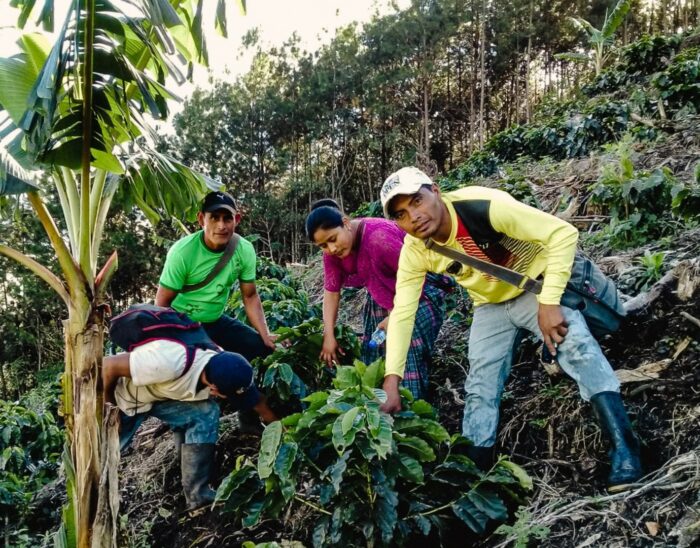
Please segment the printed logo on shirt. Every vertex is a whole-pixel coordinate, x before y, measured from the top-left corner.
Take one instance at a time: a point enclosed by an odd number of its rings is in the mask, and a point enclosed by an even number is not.
[[[517,257],[508,249],[500,245],[496,245],[491,248],[489,255],[484,251],[490,248],[490,242],[485,242],[481,244],[476,244],[465,225],[458,218],[458,226],[456,240],[461,246],[467,254],[478,259],[510,268],[517,261]],[[490,282],[498,283],[501,280],[491,275],[480,273],[484,278]]]

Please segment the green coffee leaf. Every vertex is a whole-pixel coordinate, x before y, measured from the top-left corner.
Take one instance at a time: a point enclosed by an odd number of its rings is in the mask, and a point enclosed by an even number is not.
[[[480,486],[475,490],[471,491],[466,495],[472,503],[481,511],[494,520],[503,520],[507,518],[507,509],[497,494],[481,486]]]
[[[392,430],[390,421],[385,414],[381,415],[378,433],[371,438],[370,442],[375,450],[376,450],[379,458],[382,459],[386,457],[392,451],[393,445]]]
[[[341,483],[343,479],[343,475],[347,468],[347,463],[352,451],[346,451],[335,462],[324,471],[321,477],[331,482],[335,495],[339,492]]]
[[[436,421],[429,419],[417,418],[396,418],[395,423],[395,430],[405,433],[414,434],[419,434],[423,437],[428,437],[437,443],[441,443],[451,439],[445,428]]]
[[[388,483],[384,477],[383,481],[378,482],[374,487],[376,495],[374,517],[382,535],[382,541],[387,544],[391,543],[398,516],[397,512],[398,498],[396,491]]]
[[[285,442],[280,445],[274,464],[274,470],[278,477],[283,480],[289,477],[289,473],[295,461],[298,450],[298,445],[294,442]]]
[[[483,533],[488,520],[488,516],[474,505],[467,496],[463,496],[451,506],[452,509],[455,515],[461,520],[473,531],[479,534]]]
[[[498,465],[507,469],[512,475],[516,477],[522,487],[528,490],[532,490],[533,486],[532,480],[525,470],[518,465],[510,461],[506,460],[500,460]]]
[[[360,407],[356,407],[345,413],[342,419],[341,426],[342,432],[344,436],[348,431],[354,426],[356,417],[360,411]]]
[[[399,473],[403,478],[418,484],[422,484],[424,481],[424,475],[423,468],[417,460],[405,454],[399,454],[400,465],[399,468]]]
[[[364,372],[358,372],[362,380],[362,384],[370,388],[375,388],[382,385],[384,374],[384,359],[380,358],[367,367]]]
[[[332,429],[332,441],[334,446],[339,453],[343,452],[347,446],[351,445],[354,442],[358,427],[353,423],[359,409],[357,408],[353,408],[346,413],[338,417],[334,423]],[[350,416],[351,420],[347,421],[348,416]]]
[[[268,424],[264,431],[261,440],[261,447],[258,462],[258,473],[261,479],[266,479],[272,474],[275,461],[282,434],[282,423],[278,421]]]
[[[413,436],[406,436],[401,439],[396,440],[397,445],[399,448],[404,450],[409,454],[423,462],[431,462],[436,459],[436,455],[434,451],[427,442],[420,438]]]

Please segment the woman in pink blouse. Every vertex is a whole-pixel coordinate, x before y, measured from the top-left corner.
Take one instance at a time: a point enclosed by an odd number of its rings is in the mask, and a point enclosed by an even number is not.
[[[364,309],[364,333],[362,347],[362,360],[368,364],[384,355],[384,345],[373,349],[368,343],[375,329],[386,329],[393,304],[399,257],[405,233],[389,220],[377,218],[349,218],[341,212],[337,203],[329,198],[316,202],[306,220],[306,233],[313,243],[322,249],[325,273],[323,308],[324,334],[320,358],[330,365],[343,353],[335,337],[335,329],[342,287],[365,287],[368,294]],[[419,307],[402,384],[411,391],[415,398],[426,398],[428,390],[428,371],[434,344],[445,316],[444,291],[451,286],[451,279],[432,274],[427,277]]]

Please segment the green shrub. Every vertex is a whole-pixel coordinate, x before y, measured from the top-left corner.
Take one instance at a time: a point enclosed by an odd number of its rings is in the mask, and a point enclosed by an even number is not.
[[[368,217],[383,218],[384,215],[381,203],[378,199],[377,201],[365,202],[358,207],[350,216],[354,218],[363,217]]]
[[[629,75],[650,75],[665,69],[669,61],[678,50],[683,38],[679,35],[664,36],[660,35],[648,36],[648,35],[622,48],[620,52],[620,61],[616,67],[617,71],[623,71]]]
[[[700,112],[700,48],[692,48],[683,51],[675,57],[669,68],[655,77],[652,82],[660,97],[671,111],[687,108],[696,113]]]
[[[630,76],[626,71],[622,70],[611,69],[603,72],[594,79],[591,83],[583,85],[581,88],[582,93],[590,98],[601,94],[607,94],[612,93],[626,86],[631,80]]]
[[[56,477],[58,462],[63,445],[63,435],[56,423],[53,414],[47,409],[38,412],[18,403],[8,402],[0,400],[0,515],[4,517],[8,516],[17,522],[25,511],[33,494],[44,485]],[[53,405],[47,402],[47,407]]]
[[[601,177],[591,188],[591,203],[601,206],[604,211],[610,214],[610,222],[600,233],[598,237],[606,240],[612,247],[621,248],[645,244],[675,231],[678,224],[672,213],[672,197],[679,184],[668,168],[658,168],[652,171],[635,171],[632,163],[627,153],[623,153],[619,164],[610,164],[604,167]]]
[[[524,470],[502,459],[487,473],[481,472],[467,457],[453,453],[452,448],[466,441],[457,437],[452,439],[437,421],[434,409],[424,401],[410,401],[410,393],[403,391],[403,411],[393,417],[378,410],[383,392],[374,388],[383,379],[383,364],[379,361],[369,366],[360,363],[339,368],[332,391],[314,393],[305,399],[309,406],[305,411],[268,426],[263,435],[257,466],[242,459],[218,489],[217,499],[224,503],[223,509],[242,519],[243,526],[252,526],[265,517],[276,518],[281,515],[306,515],[305,525],[314,546],[399,546],[428,537],[455,537],[461,527],[482,535],[490,521],[505,521],[508,515],[506,503],[521,502],[532,483]]]
[[[298,408],[299,399],[304,397],[306,393],[330,387],[335,370],[330,369],[319,358],[323,340],[323,326],[319,318],[315,318],[298,325],[277,329],[278,341],[286,346],[279,348],[256,365],[258,385],[263,387],[273,407],[285,404]],[[342,363],[351,363],[360,355],[360,343],[358,338],[348,326],[338,324],[335,333],[337,342],[346,354],[340,358]]]
[[[285,277],[280,280],[276,278],[259,278],[256,282],[256,287],[260,297],[268,326],[271,331],[275,331],[281,327],[290,327],[302,323],[308,319],[321,316],[320,306],[311,304],[305,291],[298,288],[298,283],[290,278]],[[240,289],[233,292],[228,302],[227,313],[243,322],[248,321]]]

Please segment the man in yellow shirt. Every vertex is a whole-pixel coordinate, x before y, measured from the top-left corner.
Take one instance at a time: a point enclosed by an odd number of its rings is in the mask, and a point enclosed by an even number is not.
[[[415,168],[403,168],[388,177],[380,191],[384,213],[408,233],[400,255],[394,304],[387,331],[386,371],[383,385],[388,397],[382,409],[393,413],[401,409],[398,387],[403,371],[416,311],[426,272],[451,273],[458,283],[467,289],[475,307],[469,338],[469,372],[465,385],[465,407],[462,431],[473,443],[466,452],[481,468],[489,468],[492,462],[502,392],[511,367],[512,357],[519,331],[526,329],[543,340],[552,356],[556,356],[563,370],[576,381],[583,399],[591,402],[601,425],[612,443],[612,468],[608,480],[609,490],[622,490],[641,476],[638,445],[621,400],[618,381],[580,312],[559,305],[560,299],[567,283],[575,254],[578,232],[574,227],[562,220],[519,202],[506,193],[495,189],[473,186],[443,194],[427,175]],[[527,275],[533,279],[542,277],[542,292],[536,296],[487,274],[455,262],[424,245],[428,237],[442,245]]]

